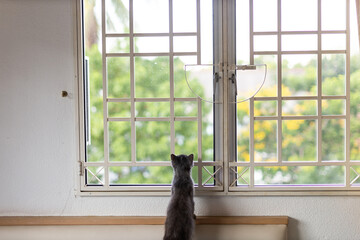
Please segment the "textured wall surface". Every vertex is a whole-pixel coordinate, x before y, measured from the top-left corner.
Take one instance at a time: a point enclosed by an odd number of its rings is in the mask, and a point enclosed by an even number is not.
[[[0,183],[1,181],[0,215],[156,215],[164,215],[169,197],[76,197],[73,192],[76,185],[74,178],[77,157],[75,108],[74,91],[75,87],[74,20],[73,14],[75,0],[0,0]],[[351,196],[320,197],[196,197],[196,214],[201,215],[286,215],[290,217],[289,234],[290,239],[314,240],[318,239],[347,240],[360,239],[360,197]],[[67,90],[71,95],[67,98],[61,98],[61,90]]]

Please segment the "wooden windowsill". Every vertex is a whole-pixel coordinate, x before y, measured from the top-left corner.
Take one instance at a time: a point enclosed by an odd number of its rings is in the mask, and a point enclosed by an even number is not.
[[[165,217],[142,216],[126,217],[102,216],[23,216],[17,216],[13,217],[0,217],[0,226],[46,226],[53,225],[51,226],[72,225],[163,225],[165,221]],[[288,216],[198,216],[196,220],[196,225],[235,225],[239,224],[244,225],[288,225]]]

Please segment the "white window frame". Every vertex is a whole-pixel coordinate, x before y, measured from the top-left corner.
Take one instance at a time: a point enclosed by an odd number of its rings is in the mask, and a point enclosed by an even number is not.
[[[107,102],[131,102],[131,118],[106,118],[104,122],[104,129],[107,129],[107,121],[130,121],[132,128],[135,129],[135,121],[169,121],[171,128],[171,152],[174,152],[174,121],[198,121],[198,144],[199,158],[194,166],[198,166],[199,184],[196,190],[196,195],[360,195],[359,187],[351,187],[350,173],[352,165],[360,165],[355,161],[350,161],[350,63],[350,29],[349,24],[350,0],[346,0],[347,5],[346,10],[347,14],[346,31],[321,31],[321,8],[318,8],[318,31],[308,31],[286,32],[281,31],[281,0],[278,0],[278,31],[273,33],[253,31],[252,16],[252,0],[250,0],[250,64],[254,64],[254,55],[278,55],[278,93],[280,93],[277,97],[253,97],[249,100],[250,108],[250,162],[237,162],[237,152],[236,131],[230,131],[236,129],[236,97],[234,89],[229,80],[231,75],[236,73],[233,67],[236,63],[236,45],[235,6],[236,0],[213,0],[214,14],[214,71],[224,80],[219,82],[220,93],[217,100],[227,104],[214,104],[215,119],[214,126],[215,135],[218,136],[214,139],[215,149],[214,162],[202,162],[201,153],[201,100],[197,98],[174,98],[173,78],[170,82],[170,98],[155,98],[151,99],[135,98],[134,93],[134,73],[131,77],[131,97],[127,99],[108,99],[104,93],[104,115],[107,116]],[[280,142],[282,134],[281,125],[283,119],[317,119],[318,133],[317,140],[321,147],[321,119],[342,119],[346,121],[345,147],[346,162],[321,163],[321,151],[318,151],[318,161],[313,163],[293,163],[289,162],[285,164],[281,161],[281,144],[278,143],[278,163],[255,163],[254,158],[254,123],[256,119],[271,120],[276,120],[278,124],[277,136]],[[281,97],[281,60],[283,54],[298,53],[281,51],[281,36],[287,34],[318,34],[318,50],[301,52],[301,54],[309,53],[318,55],[318,72],[317,85],[321,87],[321,55],[327,53],[341,53],[346,54],[346,96],[322,96],[320,87],[318,89],[318,95],[313,97]],[[163,162],[137,163],[135,159],[135,145],[132,143],[132,156],[131,163],[110,163],[107,157],[108,153],[105,147],[105,163],[95,163],[86,162],[84,111],[83,57],[82,20],[82,0],[78,0],[76,4],[77,26],[77,45],[78,69],[77,82],[78,94],[77,103],[79,131],[78,130],[79,150],[78,166],[76,173],[77,185],[77,194],[81,196],[98,195],[170,195],[170,186],[163,187],[137,186],[112,188],[109,183],[108,172],[108,166],[133,166],[137,165],[156,166],[170,166],[170,162]],[[313,164],[317,166],[338,165],[345,166],[346,182],[344,187],[277,187],[254,187],[254,166],[279,166],[304,165],[308,166]],[[130,53],[118,54],[103,54],[103,66],[106,66],[106,56],[126,56],[131,58],[130,66],[134,66],[134,56],[167,55],[170,59],[170,73],[173,69],[171,63],[174,56],[186,53],[173,53],[173,36],[197,36],[198,50],[193,53],[200,65],[200,0],[197,0],[197,33],[174,34],[172,30],[172,0],[169,0],[169,34],[164,34],[170,38],[170,53],[141,54],[133,52],[132,37],[160,36],[156,34],[134,34],[132,28],[132,14],[130,14],[130,34],[107,34],[104,27],[105,19],[105,0],[102,0],[102,31],[103,52],[106,52],[105,37],[130,37]],[[170,102],[171,109],[169,118],[135,118],[135,102],[146,102],[156,102],[163,101]],[[282,100],[311,100],[317,100],[318,111],[316,116],[303,116],[299,117],[282,115]],[[321,37],[323,33],[346,33],[346,51],[327,51],[321,50]],[[346,115],[334,116],[321,116],[321,105],[322,99],[346,99]],[[258,52],[254,51],[253,39],[255,35],[268,35],[273,34],[278,37],[278,50],[273,52]],[[103,166],[105,170],[104,187],[88,187],[85,181],[84,172],[88,166]],[[174,101],[195,101],[198,105],[198,117],[178,118],[174,116]],[[277,117],[254,117],[254,101],[278,100]],[[216,166],[217,175],[213,176],[220,185],[212,187],[207,187],[201,183],[203,166]],[[249,186],[245,187],[230,186],[241,176],[231,169],[239,166],[248,167],[251,174]],[[106,68],[103,72],[103,80],[104,92],[106,92]],[[133,142],[136,133],[132,129],[131,136]],[[320,6],[322,0],[315,0]],[[131,10],[133,0],[129,0]],[[105,132],[105,146],[107,137]]]

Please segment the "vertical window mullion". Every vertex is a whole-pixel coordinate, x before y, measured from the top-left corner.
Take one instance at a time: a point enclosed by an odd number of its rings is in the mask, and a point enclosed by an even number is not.
[[[102,24],[102,63],[103,67],[102,71],[103,85],[103,116],[104,138],[104,178],[105,186],[104,186],[107,190],[109,187],[109,167],[108,169],[109,161],[109,136],[108,119],[107,98],[108,93],[107,84],[107,69],[106,48],[106,30],[105,9],[106,7],[105,0],[102,0],[102,18],[101,16]]]
[[[171,153],[175,153],[175,135],[174,116],[175,116],[174,111],[174,64],[173,43],[173,0],[169,0],[169,62],[169,68],[170,80],[170,149]]]
[[[131,161],[134,165],[136,162],[136,134],[135,113],[135,79],[134,54],[134,30],[133,9],[133,0],[129,0],[129,22],[130,44],[130,87],[131,117]]]
[[[321,4],[322,0],[318,0],[318,50],[317,59],[318,57],[317,66],[318,70],[317,77],[317,113],[318,117],[317,128],[317,162],[321,162],[322,160],[322,53],[321,55],[322,45],[321,24]]]
[[[346,188],[350,188],[350,1],[346,0],[346,70],[345,74],[346,80],[345,92],[346,96],[346,108],[345,139],[345,159],[346,163],[345,170],[345,178]]]

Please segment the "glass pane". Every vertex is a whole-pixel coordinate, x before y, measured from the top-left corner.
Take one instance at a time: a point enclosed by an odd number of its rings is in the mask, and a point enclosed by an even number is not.
[[[237,89],[237,102],[246,100],[250,98],[259,91],[260,91],[263,83],[266,82],[266,75],[267,71],[265,65],[258,65],[253,69],[242,70],[240,69],[236,70],[236,81],[237,81],[236,85]]]
[[[325,0],[327,1],[322,1],[321,10],[322,10],[321,14],[322,20],[321,22],[322,26],[322,30],[345,30],[346,28],[346,1],[344,0]]]
[[[277,161],[277,120],[270,120],[258,121],[257,119],[254,123],[254,159],[256,162],[263,161]]]
[[[146,122],[142,121],[140,122],[136,122],[136,151],[137,161],[170,161],[170,123],[163,121],[150,121]]]
[[[104,167],[86,167],[86,181],[87,185],[104,185]]]
[[[345,114],[345,100],[341,99],[336,99],[332,100],[322,100],[322,114],[325,115],[341,115]]]
[[[236,56],[236,63],[239,64],[247,64],[249,63],[250,55],[250,28],[249,5],[250,0],[236,0]],[[267,2],[269,1],[264,1]]]
[[[360,166],[351,166],[350,169],[350,183],[353,185],[351,186],[359,187],[360,185]]]
[[[194,36],[182,36],[178,37],[174,37],[173,39],[174,43],[174,52],[197,52],[197,38]]]
[[[128,33],[129,31],[129,1],[127,0],[106,0],[105,3],[105,13],[106,29],[106,33]],[[101,11],[101,1],[93,1],[91,2],[96,2],[96,7],[98,7]],[[96,21],[95,18],[94,21]]]
[[[253,2],[254,16],[254,30],[255,32],[260,31],[277,31],[277,0],[254,0]]]
[[[213,102],[213,95],[214,89],[213,78],[213,66],[203,65],[189,65],[187,66],[186,67],[186,76],[184,76],[188,79],[184,79],[186,81],[181,84],[189,84],[188,85],[188,87],[192,89],[191,90],[189,90],[193,92],[192,96],[197,95],[206,101],[211,102]],[[179,91],[176,84],[175,94]]]
[[[297,30],[301,31],[317,30],[317,1],[311,0],[283,0],[281,8],[282,12],[282,30],[285,31],[297,31]]]
[[[214,119],[213,108],[213,104],[205,102],[202,101],[201,106],[202,104],[202,151],[203,161],[214,161],[214,147],[213,149],[214,143]]]
[[[278,66],[277,61],[277,56],[273,55],[263,55],[261,56],[256,56],[254,60],[255,64],[266,64],[267,66],[267,70],[266,79],[264,84],[260,91],[256,94],[256,97],[272,97],[277,96],[277,86],[278,76],[277,71],[278,73],[277,66]]]
[[[211,176],[214,172],[215,167],[213,166],[203,166],[202,171],[202,183],[204,184],[206,182],[205,186],[209,186],[214,185],[214,177],[216,177],[216,173],[213,178],[212,176],[211,178]]]
[[[112,161],[131,161],[131,123],[129,122],[122,122],[118,121],[120,122],[108,122],[109,130],[109,160]]]
[[[277,51],[277,36],[275,35],[267,35],[263,36],[261,35],[259,36],[254,36],[254,50],[257,51]]]
[[[236,177],[240,177],[239,178],[237,181],[237,185],[239,186],[243,185],[244,186],[248,186],[250,182],[250,171],[249,167],[235,167],[237,172],[237,173]]]
[[[317,113],[317,101],[315,100],[288,100],[282,102],[282,114],[286,116],[287,115],[299,116],[308,115],[316,115]]]
[[[345,161],[345,136],[344,138],[345,132],[345,119],[323,119],[322,122],[322,160],[325,161],[337,160],[340,161]]]
[[[316,136],[317,138],[316,129],[316,120],[284,120],[282,126],[282,135],[283,133],[282,142],[282,157],[283,161],[316,161],[317,157],[317,151]]]
[[[196,117],[198,112],[197,105],[198,104],[197,101],[175,101],[174,104],[175,116],[181,117],[182,116],[191,116]]]
[[[129,185],[133,184],[138,185],[136,184],[147,185],[158,185],[156,184],[162,185],[167,184],[165,185],[170,185],[173,177],[173,171],[172,167],[168,166],[138,166],[134,167],[110,167],[109,172],[110,184],[119,185]]]
[[[135,45],[135,52],[138,53],[160,53],[169,52],[169,38],[167,37],[136,37],[135,39],[134,37]]]
[[[283,76],[282,83],[282,96],[300,96],[317,95],[317,59],[316,55],[298,54],[300,55],[284,55],[282,63],[282,72]]]
[[[166,97],[164,98],[169,98],[170,94],[169,57],[135,57],[135,96],[138,98],[154,97],[159,98]]]
[[[254,116],[276,116],[277,114],[277,101],[255,101],[254,106]]]
[[[188,64],[196,64],[197,59],[195,58],[197,57],[189,56],[185,57],[181,56],[183,57],[175,57],[174,60],[174,80],[175,90],[174,88],[175,93],[175,97],[179,98],[180,97],[196,97],[196,96],[190,89],[186,80],[187,75],[185,75],[185,65]],[[199,82],[197,87],[204,89],[205,86],[200,86]]]
[[[160,33],[169,32],[169,9],[168,0],[137,0],[133,2],[134,26],[134,33]]]
[[[346,35],[344,34],[323,34],[322,37],[322,50],[345,50],[346,48]]]
[[[255,167],[255,185],[300,185],[298,186],[305,185],[344,185],[345,175],[344,166],[282,166],[280,167]]]
[[[117,37],[109,37],[107,38],[106,39],[106,49],[107,53],[129,53],[130,51],[130,43],[129,38],[121,37],[123,38]]]
[[[213,62],[213,8],[213,4],[212,6],[213,1],[204,0],[200,0],[200,5],[201,5],[200,9],[201,13],[200,12],[201,21],[200,19],[201,29],[201,64],[212,64]]]
[[[192,154],[194,154],[194,161],[198,161],[198,132],[197,121],[175,121],[175,153],[176,155],[183,154],[187,155]]]
[[[112,118],[112,117],[117,118],[123,118],[123,117],[127,118],[131,117],[131,103],[129,102],[108,102],[108,116]]]
[[[196,32],[197,21],[196,20],[196,0],[173,0],[173,28],[174,32]]]
[[[130,98],[130,59],[125,57],[107,57],[107,67],[108,89],[108,98]],[[97,84],[103,84],[100,82]],[[98,76],[99,77],[102,75]],[[93,86],[96,87],[98,86]]]
[[[170,102],[135,102],[136,110],[135,116],[138,117],[170,117]]]
[[[238,103],[237,106],[237,155],[238,161],[250,161],[249,143],[250,129],[249,107],[249,103],[246,101],[247,102]]]
[[[345,95],[345,67],[346,63],[344,54],[325,54],[322,58],[322,95]]]
[[[296,34],[298,35],[283,35],[282,38],[282,50],[285,51],[302,51],[317,50],[318,44],[317,39],[317,35],[300,35]]]

